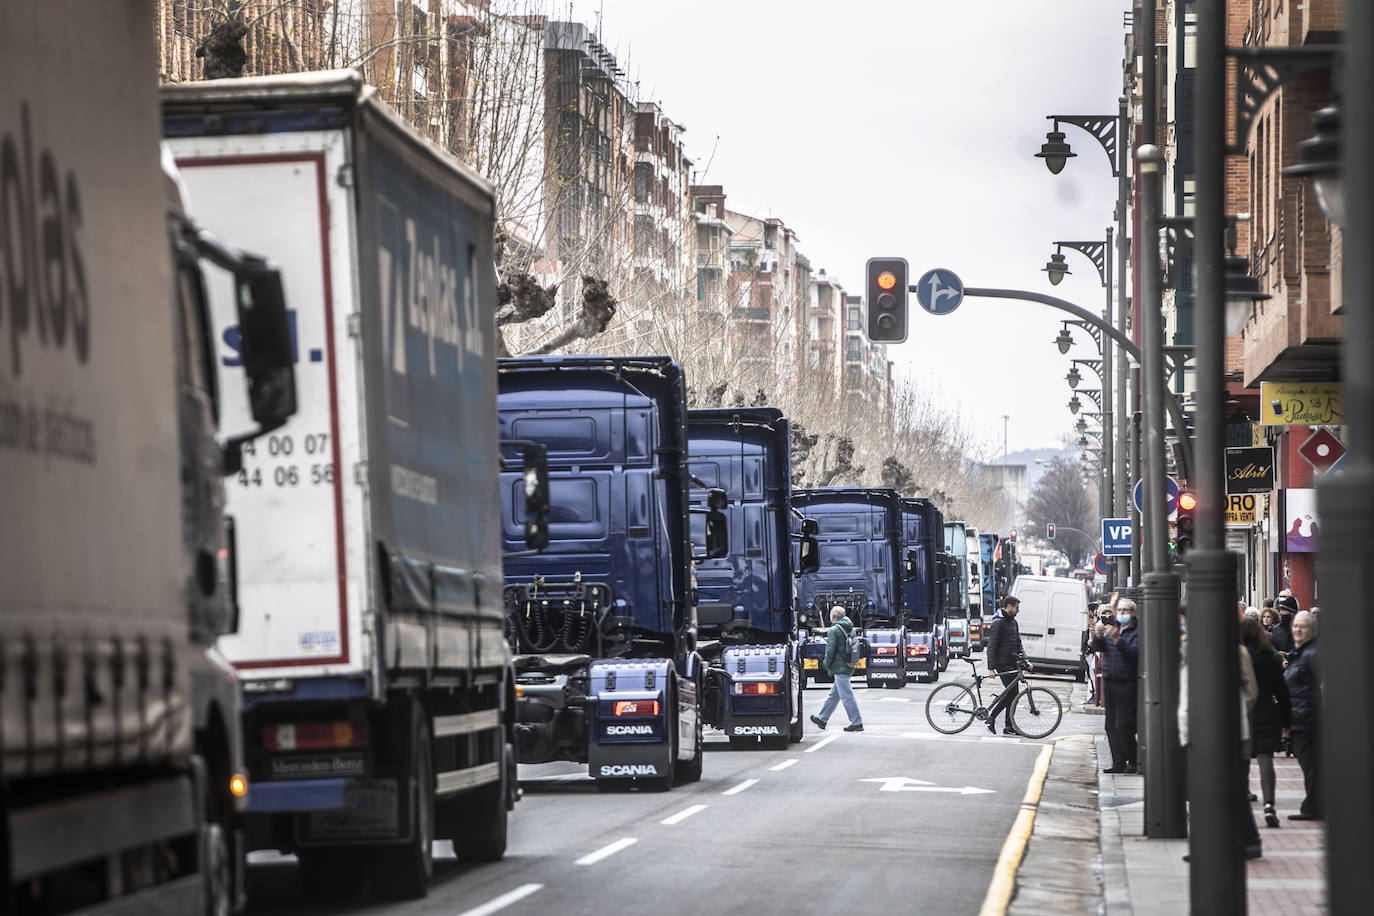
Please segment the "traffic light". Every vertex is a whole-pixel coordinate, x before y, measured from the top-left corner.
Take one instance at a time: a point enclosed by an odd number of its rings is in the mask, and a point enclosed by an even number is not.
[[[1046,528],[1046,535],[1047,539],[1054,539],[1055,535],[1055,525],[1052,523],[1047,523]]]
[[[908,262],[903,258],[872,258],[867,261],[866,283],[868,315],[867,336],[872,342],[905,342],[908,336]]]
[[[1194,543],[1195,514],[1198,500],[1195,494],[1189,491],[1181,491],[1177,499],[1177,517],[1176,521],[1177,537],[1175,544],[1175,551],[1177,558],[1181,560]]]

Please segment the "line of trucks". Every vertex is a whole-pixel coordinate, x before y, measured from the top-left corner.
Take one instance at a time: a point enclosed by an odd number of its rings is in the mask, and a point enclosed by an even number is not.
[[[497,359],[492,187],[410,128],[349,70],[156,87],[151,0],[54,1],[0,7],[0,664],[0,909],[7,913],[231,914],[243,906],[245,855],[260,848],[294,852],[310,898],[421,897],[433,874],[432,841],[447,838],[465,862],[502,857],[521,763],[579,762],[602,789],[668,787],[702,778],[704,728],[720,729],[733,747],[784,747],[804,737],[804,687],[827,678],[819,660],[830,606],[845,606],[864,635],[869,686],[936,679],[1004,589],[984,554],[1014,571],[1011,542],[946,522],[932,502],[881,489],[792,490],[788,420],[772,407],[688,411],[683,370],[668,357],[575,356]],[[53,68],[78,46],[98,82]]]

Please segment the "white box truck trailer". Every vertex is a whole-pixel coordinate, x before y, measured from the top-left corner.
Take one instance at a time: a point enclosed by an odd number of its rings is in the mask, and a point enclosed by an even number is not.
[[[164,132],[204,222],[229,236],[253,230],[255,244],[281,265],[292,313],[300,408],[291,422],[246,451],[242,471],[230,482],[228,504],[244,531],[239,556],[241,624],[220,646],[244,681],[244,730],[251,787],[247,812],[248,847],[293,851],[309,896],[353,895],[363,885],[386,897],[423,895],[432,872],[431,840],[450,837],[461,859],[498,859],[505,850],[507,814],[516,797],[511,656],[504,637],[496,375],[492,191],[480,177],[411,129],[351,71],[171,85],[163,90]],[[232,390],[240,373],[231,303],[214,302],[226,351],[218,365],[223,386]],[[240,412],[229,404],[226,425]]]

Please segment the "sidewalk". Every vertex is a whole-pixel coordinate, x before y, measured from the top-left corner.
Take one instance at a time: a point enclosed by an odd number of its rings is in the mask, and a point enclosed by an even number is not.
[[[1188,851],[1188,840],[1147,839],[1143,834],[1144,777],[1099,772],[1111,762],[1098,717],[1094,736],[1070,735],[1057,742],[1032,836],[1017,875],[1017,889],[1009,913],[1025,916],[1054,913],[1105,913],[1109,916],[1175,916],[1189,912],[1189,864],[1181,859]],[[1264,849],[1263,858],[1246,861],[1248,914],[1325,914],[1325,826],[1319,822],[1290,822],[1286,815],[1297,811],[1303,795],[1302,773],[1295,758],[1280,756],[1275,759],[1277,779],[1276,801],[1281,827],[1264,827],[1262,802],[1253,803]],[[1071,715],[1092,716],[1095,710],[1082,706],[1087,697],[1086,685],[1076,685],[1071,698]],[[1258,794],[1258,773],[1252,766],[1250,787]]]

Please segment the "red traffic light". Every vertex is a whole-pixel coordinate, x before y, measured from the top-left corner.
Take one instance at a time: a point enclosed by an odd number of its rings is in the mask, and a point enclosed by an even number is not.
[[[893,289],[897,282],[896,277],[891,271],[884,271],[876,278],[876,282],[879,287],[884,290],[889,290]]]
[[[1186,491],[1179,494],[1177,501],[1178,508],[1183,511],[1190,512],[1196,509],[1197,501],[1195,494]]]

